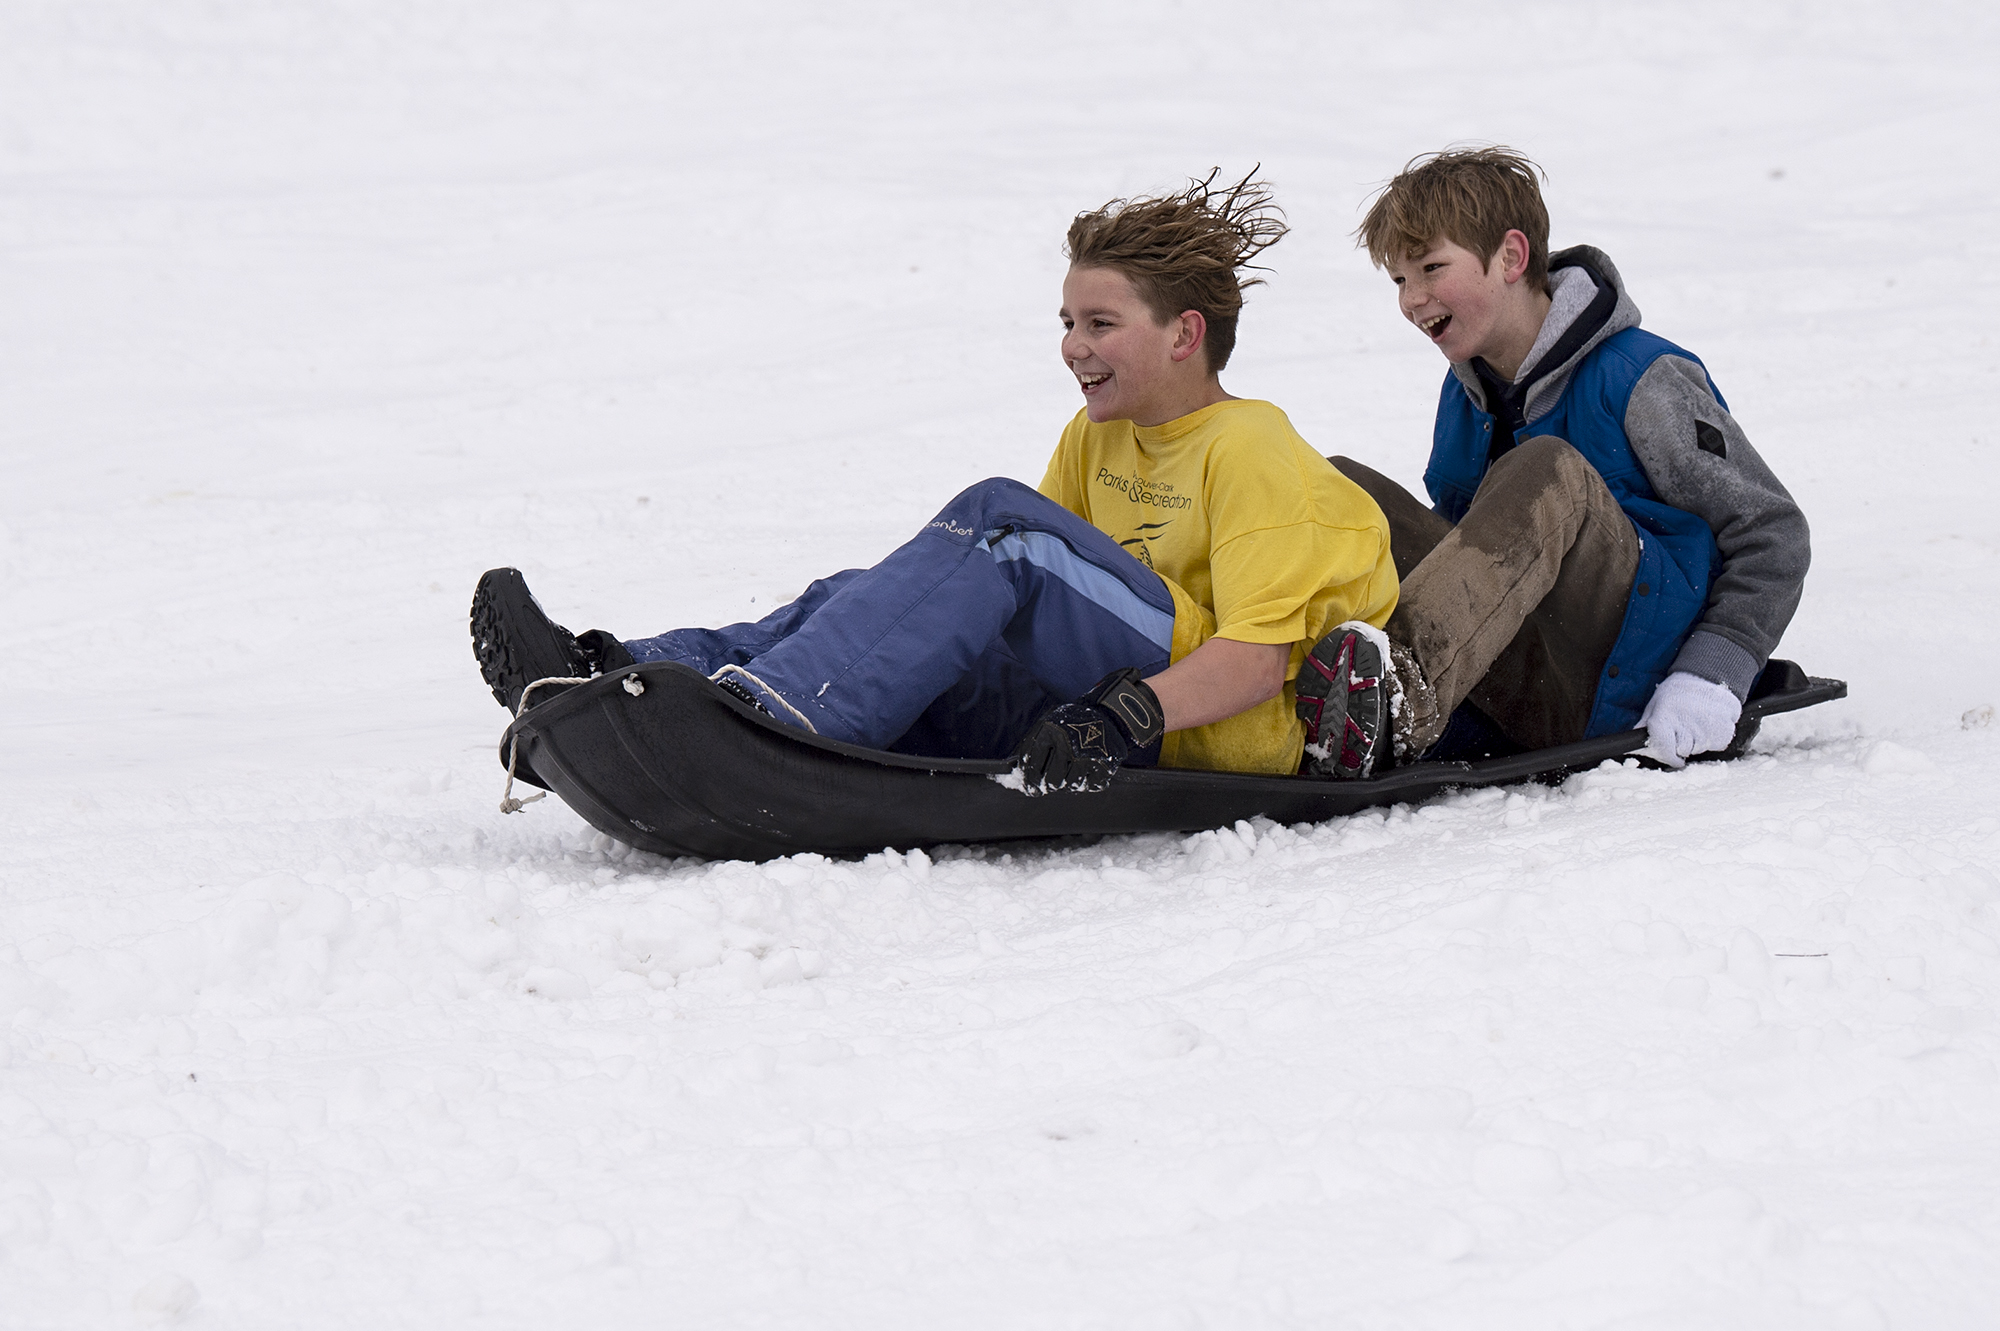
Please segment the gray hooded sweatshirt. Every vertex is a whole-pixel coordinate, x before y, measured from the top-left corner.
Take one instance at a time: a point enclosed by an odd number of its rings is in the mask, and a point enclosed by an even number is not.
[[[1660,355],[1633,387],[1623,421],[1624,434],[1658,499],[1706,521],[1722,556],[1703,614],[1678,654],[1672,668],[1727,686],[1742,701],[1777,645],[1799,602],[1811,552],[1806,518],[1718,398],[1702,365],[1686,356]],[[1479,408],[1529,426],[1557,404],[1577,365],[1604,340],[1640,322],[1640,314],[1608,256],[1591,246],[1576,246],[1550,255],[1551,309],[1514,382],[1503,387],[1481,363],[1455,364],[1452,370]]]

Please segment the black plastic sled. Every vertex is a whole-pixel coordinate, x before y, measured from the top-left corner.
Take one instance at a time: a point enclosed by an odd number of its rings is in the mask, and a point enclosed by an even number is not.
[[[1432,761],[1397,767],[1368,780],[1348,780],[1138,768],[1122,768],[1107,791],[1026,796],[995,779],[1012,771],[1007,761],[910,757],[837,742],[788,728],[678,663],[656,662],[602,676],[531,707],[510,725],[501,742],[502,764],[517,741],[516,778],[552,790],[592,826],[616,840],[662,856],[763,860],[801,852],[846,856],[940,844],[1146,832],[1194,832],[1261,816],[1286,824],[1320,821],[1369,808],[1420,799],[1445,790],[1557,778],[1641,749],[1646,733],[1630,730],[1568,745],[1473,761]],[[1731,747],[1710,758],[1739,756],[1765,717],[1846,696],[1845,682],[1808,677],[1792,662],[1773,660],[1757,682]]]

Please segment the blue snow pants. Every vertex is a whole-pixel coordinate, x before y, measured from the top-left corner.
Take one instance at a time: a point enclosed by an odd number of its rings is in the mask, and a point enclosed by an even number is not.
[[[1011,752],[1040,712],[1054,702],[1075,699],[1113,670],[1131,666],[1150,677],[1170,665],[1174,618],[1173,596],[1163,580],[1104,533],[1020,482],[995,477],[965,489],[913,538],[870,569],[844,571],[814,582],[799,598],[759,621],[712,629],[679,629],[624,644],[638,662],[674,659],[712,676],[727,668],[783,724],[805,723],[822,736],[865,746],[927,756],[999,758]]]

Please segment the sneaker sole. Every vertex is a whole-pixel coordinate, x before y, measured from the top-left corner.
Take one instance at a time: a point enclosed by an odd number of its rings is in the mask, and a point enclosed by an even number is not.
[[[1308,727],[1308,771],[1313,775],[1343,779],[1361,779],[1372,775],[1378,763],[1387,716],[1388,680],[1388,641],[1384,633],[1370,625],[1357,622],[1340,626],[1314,646],[1295,684],[1296,712]]]
[[[587,670],[563,650],[557,634],[567,638],[567,632],[548,618],[528,590],[520,571],[509,568],[488,571],[478,581],[470,612],[470,626],[475,657],[483,678],[496,700],[511,713],[517,711],[522,692],[537,679],[587,674]],[[538,653],[535,644],[517,640],[521,632],[536,624],[548,626],[548,641]],[[537,700],[553,693],[549,688],[537,692]]]

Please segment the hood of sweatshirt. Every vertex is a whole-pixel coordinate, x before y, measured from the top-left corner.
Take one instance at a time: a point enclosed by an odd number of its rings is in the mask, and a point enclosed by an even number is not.
[[[1531,422],[1557,402],[1577,364],[1606,339],[1640,323],[1640,313],[1609,257],[1593,246],[1579,245],[1550,254],[1551,308],[1530,351],[1508,389],[1509,394],[1523,399],[1523,419]],[[1478,359],[1452,365],[1452,371],[1474,403],[1482,410],[1493,411],[1486,379],[1498,377]]]

